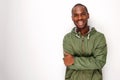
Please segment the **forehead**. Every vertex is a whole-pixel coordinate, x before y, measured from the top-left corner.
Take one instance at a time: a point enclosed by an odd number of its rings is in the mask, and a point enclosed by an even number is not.
[[[77,6],[73,8],[72,13],[78,13],[87,12],[84,6]]]

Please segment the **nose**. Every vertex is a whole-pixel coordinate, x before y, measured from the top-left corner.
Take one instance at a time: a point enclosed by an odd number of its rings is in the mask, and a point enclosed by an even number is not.
[[[78,20],[81,20],[82,18],[82,16],[80,14],[78,17]]]

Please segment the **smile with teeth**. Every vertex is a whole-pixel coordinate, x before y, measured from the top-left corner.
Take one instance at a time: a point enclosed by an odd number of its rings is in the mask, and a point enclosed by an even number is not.
[[[82,21],[78,21],[78,25],[83,25],[85,23]]]

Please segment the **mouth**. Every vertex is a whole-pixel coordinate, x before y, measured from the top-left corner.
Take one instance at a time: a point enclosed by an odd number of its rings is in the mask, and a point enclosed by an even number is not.
[[[81,20],[77,22],[78,26],[83,26],[84,25],[84,21],[82,20]]]

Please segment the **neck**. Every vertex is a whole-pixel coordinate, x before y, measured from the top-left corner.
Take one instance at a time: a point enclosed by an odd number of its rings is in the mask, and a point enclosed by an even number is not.
[[[80,34],[84,36],[87,32],[88,34],[89,29],[89,26],[85,26],[84,28],[78,28],[77,26],[77,32],[78,32],[82,33]]]

